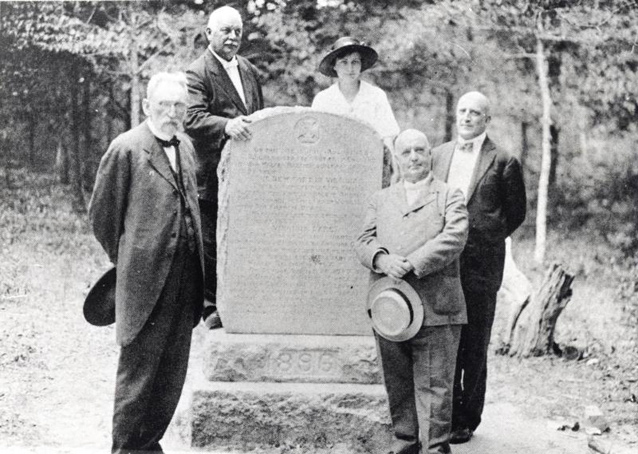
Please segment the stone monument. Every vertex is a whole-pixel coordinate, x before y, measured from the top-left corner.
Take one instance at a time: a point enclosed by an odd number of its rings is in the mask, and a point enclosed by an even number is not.
[[[376,361],[376,350],[365,308],[369,273],[356,259],[351,246],[362,225],[368,197],[382,185],[383,149],[381,140],[371,127],[352,118],[298,107],[266,109],[253,116],[251,142],[228,142],[220,166],[220,209],[218,229],[218,306],[225,328],[207,333],[202,381],[195,386],[192,405],[192,445],[197,447],[243,448],[283,446],[340,447],[350,452],[367,452],[385,447],[390,437],[386,398]]]

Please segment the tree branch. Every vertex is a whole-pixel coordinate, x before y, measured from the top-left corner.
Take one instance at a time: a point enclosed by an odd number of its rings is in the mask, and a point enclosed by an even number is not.
[[[171,43],[172,45],[172,40],[169,39],[169,42],[168,42],[160,49],[144,61],[139,67],[137,74],[139,74],[147,67],[151,60],[152,60],[162,53]]]

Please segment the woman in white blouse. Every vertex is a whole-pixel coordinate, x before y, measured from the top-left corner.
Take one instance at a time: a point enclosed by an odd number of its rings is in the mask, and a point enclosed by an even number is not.
[[[385,92],[380,88],[360,79],[361,73],[374,65],[378,57],[377,52],[372,48],[351,37],[342,37],[335,42],[330,51],[322,60],[319,66],[319,71],[326,76],[338,78],[336,82],[328,88],[318,93],[312,103],[312,108],[336,114],[348,114],[368,123],[378,132],[382,139],[385,147],[391,155],[393,148],[393,141],[400,131],[399,126],[395,118]]]

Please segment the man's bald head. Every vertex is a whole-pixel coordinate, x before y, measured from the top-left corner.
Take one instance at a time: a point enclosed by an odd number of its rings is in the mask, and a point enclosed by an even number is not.
[[[457,132],[460,137],[465,140],[471,140],[485,132],[488,125],[491,120],[490,111],[490,103],[487,97],[481,93],[476,91],[472,91],[464,94],[458,101],[456,113]]]
[[[206,31],[206,35],[214,52],[218,55],[226,60],[231,60],[236,54],[240,47],[243,30],[243,25],[241,15],[236,9],[229,6],[223,6],[213,11],[210,15]]]
[[[474,103],[484,109],[484,113],[489,116],[490,114],[490,101],[485,95],[480,92],[476,91],[472,91],[466,93],[459,98],[458,105],[462,102],[470,102]]]
[[[431,147],[427,138],[423,132],[413,129],[409,129],[400,133],[395,141],[395,156],[403,177],[408,182],[415,183],[427,177],[431,169]]]
[[[406,144],[415,142],[423,142],[429,149],[429,142],[426,135],[422,132],[418,130],[414,129],[408,129],[403,131],[399,134],[395,140],[395,150],[398,154],[401,148],[406,146]]]
[[[240,13],[235,8],[228,6],[223,6],[219,8],[214,10],[209,17],[207,28],[214,29],[218,28],[220,23],[229,18],[239,19],[240,23],[242,20]]]

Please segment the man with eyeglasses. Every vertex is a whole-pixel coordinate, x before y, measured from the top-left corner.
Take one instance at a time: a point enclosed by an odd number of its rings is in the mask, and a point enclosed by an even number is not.
[[[198,163],[197,174],[204,240],[206,281],[204,317],[207,328],[220,328],[222,324],[216,307],[216,231],[218,204],[218,184],[217,169],[225,143],[229,140],[251,140],[250,115],[263,108],[263,99],[258,70],[246,59],[237,54],[242,40],[243,28],[242,18],[237,10],[227,5],[212,11],[205,32],[210,44],[204,53],[187,68],[189,98],[185,129],[192,139],[196,150]]]
[[[185,116],[187,93],[185,74],[159,73],[150,79],[143,105],[148,120],[114,139],[101,160],[89,209],[89,214],[95,236],[116,268],[115,297],[116,341],[120,346],[115,393],[111,452],[120,454],[136,452],[162,452],[160,442],[176,409],[186,376],[193,328],[200,319],[203,308],[203,247],[197,195],[194,149],[188,137],[179,131]]]
[[[452,432],[449,443],[464,443],[470,440],[480,422],[485,400],[487,372],[487,353],[495,311],[497,293],[502,281],[506,248],[505,241],[523,222],[526,212],[526,196],[522,170],[520,161],[493,143],[485,131],[491,120],[489,99],[479,92],[468,92],[459,99],[456,112],[457,138],[434,149],[433,154],[433,172],[436,177],[459,189],[464,193],[469,215],[469,234],[466,246],[460,258],[461,280],[467,308],[468,324],[462,328],[455,373],[453,401]]]

